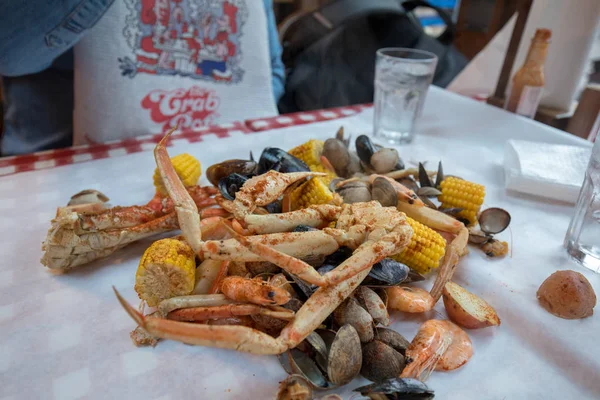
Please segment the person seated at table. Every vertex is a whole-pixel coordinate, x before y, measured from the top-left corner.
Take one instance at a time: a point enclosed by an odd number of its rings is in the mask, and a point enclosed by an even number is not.
[[[197,0],[115,0],[50,2],[8,0],[0,3],[0,73],[4,106],[4,130],[0,150],[1,155],[20,154],[61,147],[129,138],[140,135],[163,133],[177,126],[180,131],[187,131],[210,125],[276,115],[276,104],[283,93],[285,76],[272,1],[216,0],[208,3]]]

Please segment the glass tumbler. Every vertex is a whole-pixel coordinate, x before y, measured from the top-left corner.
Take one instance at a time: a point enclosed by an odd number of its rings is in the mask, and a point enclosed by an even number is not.
[[[438,59],[435,54],[422,50],[399,48],[384,48],[378,50],[376,54],[375,88],[374,101],[374,137],[395,144],[410,143],[413,139],[415,132],[415,124],[421,113],[429,86],[432,82]]]
[[[586,171],[584,180],[570,225],[567,231],[564,243],[568,253],[571,257],[585,267],[596,272],[600,272],[600,140],[596,140],[592,150],[592,154]]]

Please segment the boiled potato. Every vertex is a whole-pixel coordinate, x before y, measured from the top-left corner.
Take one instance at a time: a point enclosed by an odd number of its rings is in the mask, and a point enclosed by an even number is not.
[[[494,309],[486,302],[482,299],[468,291],[454,282],[448,282],[445,286],[443,292],[443,300],[445,308],[450,319],[458,325],[465,328],[474,329],[500,325],[500,320]]]
[[[570,270],[562,270],[555,272],[551,275],[542,283],[537,292],[537,297],[541,305],[549,312],[556,316],[566,319],[581,319],[592,315],[596,302],[596,296],[594,291],[588,280],[581,273]]]

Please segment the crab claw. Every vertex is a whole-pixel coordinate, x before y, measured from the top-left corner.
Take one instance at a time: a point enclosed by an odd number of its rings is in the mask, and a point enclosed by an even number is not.
[[[261,175],[256,176],[246,181],[241,188],[236,194],[235,200],[233,202],[233,212],[237,220],[244,220],[245,216],[250,214],[259,206],[265,206],[276,200],[282,195],[286,188],[296,182],[309,177],[320,176],[326,176],[326,173],[314,172],[281,173],[276,171],[271,170]]]

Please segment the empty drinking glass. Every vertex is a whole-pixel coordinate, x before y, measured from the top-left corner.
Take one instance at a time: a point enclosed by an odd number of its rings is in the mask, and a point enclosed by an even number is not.
[[[565,245],[570,256],[587,268],[600,273],[600,140],[596,139],[576,206],[575,211],[565,238]],[[600,120],[600,115],[596,125],[597,127]]]
[[[411,142],[414,136],[415,123],[421,112],[429,86],[432,81],[438,60],[436,55],[427,51],[401,48],[384,48],[377,51],[376,56],[375,88],[374,103],[374,136],[394,144],[407,143]]]

